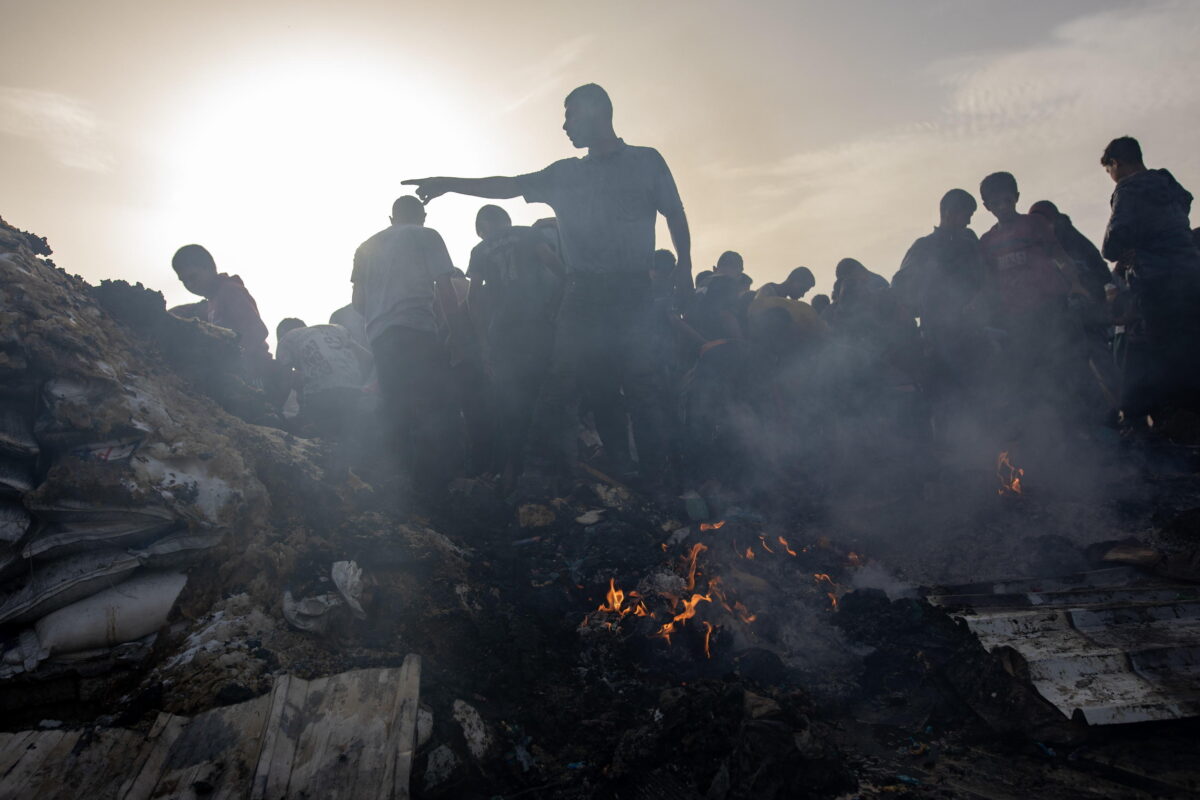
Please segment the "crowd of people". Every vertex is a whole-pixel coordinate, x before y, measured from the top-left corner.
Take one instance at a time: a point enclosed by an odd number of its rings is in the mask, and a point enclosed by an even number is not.
[[[744,489],[798,476],[818,480],[846,450],[898,447],[938,450],[970,432],[1000,441],[1019,439],[1033,414],[1078,437],[1100,428],[1137,435],[1172,413],[1195,410],[1200,396],[1193,356],[1200,335],[1200,251],[1188,217],[1192,197],[1166,170],[1146,168],[1138,141],[1125,136],[1110,142],[1099,160],[1116,184],[1102,247],[1096,248],[1051,201],[1039,200],[1021,214],[1018,182],[1007,171],[984,176],[977,194],[995,223],[980,237],[969,227],[979,208],[973,194],[955,187],[942,196],[935,229],[912,244],[890,281],[852,257],[838,262],[831,294],[816,294],[813,272],[798,266],[781,282],[755,286],[739,253],[729,250],[693,278],[689,225],[672,174],[657,150],[627,144],[613,132],[611,100],[601,87],[588,83],[566,96],[564,131],[585,157],[563,159],[531,174],[472,179],[436,177],[406,181],[416,192],[394,201],[389,224],[354,253],[351,302],[319,326],[283,319],[273,362],[255,303],[240,278],[218,272],[212,256],[198,244],[181,247],[172,261],[180,281],[203,302],[173,309],[236,331],[242,344],[244,375],[282,407],[292,398],[299,428],[341,443],[347,468],[368,451],[383,454],[383,469],[436,493],[455,475],[491,476],[506,492],[529,498],[553,496],[580,462],[650,492],[669,494],[706,483]],[[426,204],[444,193],[547,203],[556,216],[519,227],[499,205],[482,205],[475,220],[479,238],[465,273],[454,266],[439,233],[426,225]],[[654,248],[658,214],[666,219],[673,250]]]

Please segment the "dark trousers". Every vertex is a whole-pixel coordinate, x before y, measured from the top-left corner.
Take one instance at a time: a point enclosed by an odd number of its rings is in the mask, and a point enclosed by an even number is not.
[[[457,411],[453,398],[450,370],[445,350],[435,333],[393,325],[371,342],[382,399],[381,410],[381,433],[400,470],[412,477],[418,488],[433,489],[441,487],[449,480],[461,449]]]
[[[501,472],[510,467],[518,471],[536,405],[550,361],[554,332],[553,322],[545,320],[513,319],[496,321],[490,329],[489,365],[491,369],[490,402],[495,433],[496,465]]]
[[[577,275],[569,279],[556,322],[554,346],[549,370],[536,407],[531,433],[530,451],[533,456],[559,464],[569,456],[568,439],[573,430],[571,413],[581,396],[604,399],[622,391],[632,423],[642,477],[660,477],[665,461],[663,413],[652,339],[653,323],[649,275],[640,272],[597,275]],[[624,427],[610,424],[610,439],[624,434]],[[615,443],[605,442],[606,449]]]

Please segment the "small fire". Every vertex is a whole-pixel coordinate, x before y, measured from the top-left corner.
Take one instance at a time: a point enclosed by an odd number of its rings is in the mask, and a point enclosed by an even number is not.
[[[1024,470],[1013,465],[1009,457],[1008,451],[1003,451],[998,455],[996,470],[1001,485],[997,493],[1002,496],[1007,494],[1018,495],[1022,494],[1021,481],[1024,475]]]
[[[847,562],[853,566],[862,566],[865,560],[860,555],[853,551],[850,551],[847,557]]]
[[[639,599],[636,605],[629,607],[623,607],[627,594],[615,587],[615,579],[610,578],[610,585],[605,602],[597,608],[597,612],[615,613],[622,616],[632,613],[636,616],[647,616],[648,612],[643,602]],[[639,597],[636,591],[631,591],[628,595],[630,599]]]
[[[747,547],[744,554],[744,558],[751,560],[755,559],[756,555],[751,547]]]
[[[761,545],[766,551],[770,553],[774,553],[775,551],[771,549],[769,545],[767,544],[765,536],[761,535],[759,536]]]
[[[825,593],[831,602],[831,606],[835,611],[838,606],[838,602],[837,591],[840,587],[831,578],[827,573],[817,573],[813,575],[815,581],[819,583],[824,583],[828,584],[830,590]]]
[[[709,548],[701,543],[695,543],[684,560],[688,568],[687,586],[686,587],[689,592],[695,588],[695,580],[697,568],[697,560],[700,554]]]
[[[778,536],[778,541],[789,555],[794,557],[798,554],[790,547],[788,541],[782,536]]]
[[[710,643],[714,628],[713,624],[706,620],[702,623],[705,629],[704,648],[706,658],[711,660],[712,656]]]
[[[697,612],[696,607],[700,602],[712,602],[711,595],[702,595],[698,593],[693,593],[691,600],[683,600],[683,610],[674,616],[672,620],[664,624],[656,634],[666,640],[669,645],[671,634],[675,632],[675,623],[679,622],[683,622],[695,616]]]
[[[723,520],[712,523],[701,523],[699,527],[701,532],[707,532],[721,529],[727,523]]]

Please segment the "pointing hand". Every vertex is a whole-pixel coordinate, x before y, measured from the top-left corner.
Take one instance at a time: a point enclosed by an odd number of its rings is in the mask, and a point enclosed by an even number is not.
[[[438,177],[430,177],[428,178],[403,180],[401,185],[409,185],[416,186],[415,193],[422,203],[426,204],[433,199],[447,192],[448,190],[446,179]]]

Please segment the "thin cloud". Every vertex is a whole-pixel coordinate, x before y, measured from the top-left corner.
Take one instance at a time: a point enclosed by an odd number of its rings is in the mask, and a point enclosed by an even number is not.
[[[71,168],[95,172],[108,172],[113,169],[114,159],[104,148],[101,141],[101,125],[97,116],[84,104],[66,95],[40,90],[11,87],[0,87],[0,135],[12,136],[35,141],[62,165]]]
[[[521,68],[513,78],[513,85],[527,87],[523,93],[503,108],[503,114],[511,113],[561,88],[569,68],[583,56],[589,47],[594,37],[590,35],[583,35],[562,43],[553,49],[543,58],[534,63]]]
[[[1107,192],[1098,165],[1099,150],[1114,136],[1129,134],[1141,137],[1152,166],[1161,158],[1186,182],[1200,176],[1200,160],[1191,144],[1200,107],[1191,76],[1200,74],[1200,4],[1163,2],[1085,16],[1057,27],[1048,43],[1015,51],[932,63],[928,69],[946,90],[941,113],[921,123],[849,138],[834,146],[806,150],[766,164],[711,164],[706,173],[712,181],[754,185],[754,191],[740,193],[750,208],[750,225],[739,227],[742,238],[770,237],[783,229],[820,263],[856,253],[888,276],[911,241],[935,222],[937,198],[956,185],[974,193],[980,179],[991,171],[1014,171],[1023,188],[1023,204],[1050,195],[1091,235],[1100,233],[1107,210]],[[975,228],[985,230],[992,221],[981,208]]]

